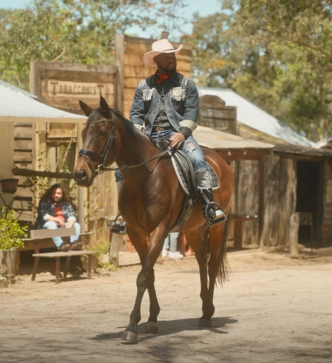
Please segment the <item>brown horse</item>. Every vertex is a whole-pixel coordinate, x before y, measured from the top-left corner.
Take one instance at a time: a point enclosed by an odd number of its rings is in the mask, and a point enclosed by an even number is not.
[[[99,170],[115,161],[122,171],[123,181],[119,197],[119,208],[127,225],[127,232],[132,243],[138,252],[142,267],[137,279],[137,296],[128,327],[123,331],[122,339],[130,343],[136,343],[138,339],[137,325],[141,318],[141,301],[147,288],[150,300],[150,313],[146,329],[147,333],[158,333],[157,317],[160,311],[154,284],[154,265],[160,254],[166,237],[179,216],[185,196],[174,171],[170,157],[166,155],[134,168],[127,168],[141,163],[157,155],[161,152],[144,133],[138,130],[118,112],[110,109],[105,100],[101,97],[100,106],[94,110],[82,102],[80,104],[83,111],[88,117],[87,123],[82,132],[83,146],[73,175],[78,185],[87,187],[91,185]],[[227,221],[210,228],[202,214],[202,208],[198,196],[195,207],[183,229],[187,242],[194,251],[200,269],[202,309],[203,314],[199,321],[200,327],[209,327],[215,310],[213,303],[214,288],[217,281],[221,283],[225,279],[226,269],[225,265],[227,234]],[[234,183],[233,174],[228,164],[215,152],[209,149],[203,148],[205,157],[215,171],[220,182],[220,189],[213,192],[214,200],[221,205],[226,214],[229,212]]]

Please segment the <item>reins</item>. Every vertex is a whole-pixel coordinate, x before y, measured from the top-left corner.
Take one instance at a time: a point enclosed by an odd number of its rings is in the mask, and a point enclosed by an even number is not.
[[[124,165],[121,167],[103,167],[102,171],[100,173],[100,164],[98,167],[96,170],[97,171],[98,169],[99,174],[103,173],[104,171],[108,171],[125,170],[123,171],[130,169],[142,166],[153,160],[162,156],[166,154],[166,153],[170,153],[170,149],[168,149],[164,151],[151,158],[148,159],[140,163],[132,165]]]
[[[115,126],[114,115],[115,114],[111,113],[112,117],[111,120],[107,119],[93,121],[88,125],[104,122],[108,122],[113,125],[112,130],[105,148],[101,156],[92,151],[85,149],[81,149],[79,152],[79,157],[82,156],[85,160],[91,170],[100,174],[106,171],[126,170],[139,167],[144,165],[155,159],[159,158],[167,153],[171,153],[171,148],[170,148],[140,163],[132,165],[124,165],[121,167],[109,167],[105,166],[108,153],[111,148],[113,141],[116,140],[115,131]],[[98,165],[97,169],[93,169],[92,165],[86,157],[87,156],[92,157],[102,163]],[[114,158],[110,165],[115,161],[116,153],[116,144],[115,142]]]

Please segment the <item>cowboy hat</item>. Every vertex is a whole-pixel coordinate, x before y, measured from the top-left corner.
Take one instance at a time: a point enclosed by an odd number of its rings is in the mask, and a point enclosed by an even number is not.
[[[177,54],[182,48],[183,45],[181,45],[176,49],[174,49],[174,48],[170,42],[166,39],[162,39],[157,41],[152,44],[152,51],[150,51],[144,54],[143,59],[145,65],[150,66],[155,66],[155,61],[154,63],[153,58],[160,54],[165,53],[173,53]]]

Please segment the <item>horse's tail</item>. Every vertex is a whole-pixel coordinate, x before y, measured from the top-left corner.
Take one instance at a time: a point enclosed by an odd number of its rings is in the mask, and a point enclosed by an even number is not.
[[[222,243],[222,247],[219,254],[218,259],[218,273],[216,281],[218,283],[221,285],[228,279],[228,274],[229,266],[226,255],[227,251],[227,242],[229,235],[229,219],[227,219],[225,223],[225,226],[223,234]],[[228,215],[230,216],[231,214],[229,211]]]

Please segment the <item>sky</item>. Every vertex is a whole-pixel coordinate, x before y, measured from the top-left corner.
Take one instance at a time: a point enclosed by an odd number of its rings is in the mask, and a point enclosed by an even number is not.
[[[192,24],[189,22],[192,18],[193,13],[199,12],[200,16],[206,16],[220,11],[221,5],[220,0],[186,0],[189,5],[186,9],[186,13],[188,14],[188,23],[183,28],[184,33],[190,34],[192,29]],[[30,1],[28,0],[0,0],[0,8],[24,8]],[[128,30],[128,33],[136,33],[139,37],[148,38],[150,37],[148,32],[144,32],[138,28],[132,28]]]

